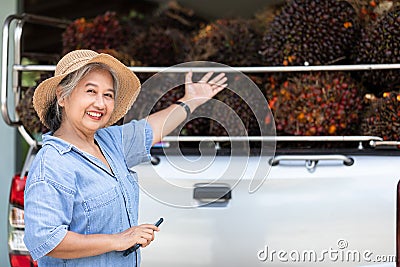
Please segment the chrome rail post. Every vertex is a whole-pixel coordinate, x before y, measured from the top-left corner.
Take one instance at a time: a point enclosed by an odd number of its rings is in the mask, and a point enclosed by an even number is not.
[[[21,42],[23,30],[23,27],[25,23],[25,17],[22,19],[17,21],[16,26],[14,32],[14,58],[13,65],[21,65],[22,51]],[[21,72],[12,67],[12,80],[13,78],[12,87],[14,95],[14,101],[16,107],[19,102],[21,91]],[[18,130],[22,136],[29,145],[31,147],[35,147],[36,149],[38,143],[26,129],[23,125],[19,125]],[[19,121],[19,117],[18,114],[15,114],[15,118]]]
[[[8,83],[9,59],[9,34],[11,23],[15,20],[20,20],[23,18],[20,16],[12,15],[7,17],[4,24],[3,28],[2,45],[2,56],[1,73],[2,77],[1,86],[1,112],[4,120],[8,125],[13,126],[19,126],[20,122],[12,120],[9,113],[8,106]]]

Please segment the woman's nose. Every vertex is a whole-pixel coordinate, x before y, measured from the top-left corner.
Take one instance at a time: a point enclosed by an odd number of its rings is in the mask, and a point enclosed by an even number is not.
[[[95,101],[94,105],[99,108],[103,108],[105,107],[105,103],[102,95],[97,95]]]

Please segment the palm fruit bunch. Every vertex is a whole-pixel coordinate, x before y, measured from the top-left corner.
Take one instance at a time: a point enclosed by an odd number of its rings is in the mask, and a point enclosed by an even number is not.
[[[33,107],[33,98],[34,92],[38,84],[39,84],[46,79],[51,77],[52,75],[48,73],[42,73],[37,81],[35,86],[32,86],[23,91],[21,98],[16,107],[16,112],[22,124],[27,131],[28,132],[33,135],[44,133],[48,131],[48,130],[41,122],[36,112]]]
[[[278,135],[301,135],[312,136],[335,135],[353,135],[359,133],[360,115],[363,108],[363,87],[347,73],[341,72],[316,72],[314,73],[303,73],[295,75],[280,84],[273,86],[269,83],[266,84],[266,91],[267,95],[270,100],[269,104],[274,116]]]
[[[184,90],[179,86],[181,83],[182,77],[180,77],[178,73],[166,73],[162,72],[152,76],[142,84],[141,90],[136,100],[131,109],[125,118],[129,120],[134,119],[141,119],[155,112],[167,107],[178,99],[184,95]]]
[[[175,28],[180,30],[186,33],[186,34],[190,34],[206,24],[206,20],[195,13],[193,9],[181,6],[177,1],[169,1],[164,4],[161,4],[159,8],[151,18],[151,21],[148,22],[152,24],[157,24],[163,27],[168,28]]]
[[[126,53],[130,54],[134,59],[139,61],[146,66],[170,66],[184,61],[184,58],[189,48],[189,41],[183,32],[175,28],[170,28],[166,29],[158,25],[151,25],[144,31],[138,34],[132,35],[129,43],[126,48]]]
[[[362,121],[361,128],[363,135],[369,135],[382,137],[386,141],[400,141],[400,93],[397,91],[389,91],[391,92],[386,92],[380,97],[375,97],[373,96],[367,101],[368,103],[365,114]]]
[[[201,26],[202,20],[194,14],[192,10],[183,7],[173,0],[163,5],[157,10],[151,14],[143,15],[142,18],[135,17],[128,20],[127,25],[127,37],[130,41],[125,44],[123,49],[126,53],[131,55],[134,59],[139,61],[146,66],[169,66],[183,62],[190,48],[190,38],[193,30]]]
[[[92,19],[79,18],[72,22],[67,28],[62,35],[63,49],[63,55],[75,49],[90,49],[96,51],[100,49],[118,49],[125,40],[125,38],[121,24],[115,12],[111,12],[107,11],[105,14],[99,15]]]
[[[356,42],[359,35],[359,24],[356,12],[352,6],[347,1],[327,0],[293,0],[286,3],[272,22],[269,29],[263,38],[263,43],[260,50],[265,65],[278,66],[301,65],[324,65],[342,62],[346,62],[352,52],[352,48]]]
[[[260,57],[258,51],[261,44],[262,32],[257,30],[258,24],[251,20],[235,19],[219,19],[201,28],[194,36],[192,40],[192,48],[187,56],[186,60],[191,61],[212,61],[232,66],[253,66],[261,64]]]
[[[217,100],[223,102],[223,107],[219,104],[215,104],[212,113],[213,122],[211,120],[210,131],[211,135],[220,136],[251,136],[260,135],[259,127],[255,115],[252,110],[252,109],[244,99],[233,91],[228,89],[226,89],[218,94],[216,97]]]
[[[355,55],[355,62],[358,64],[392,64],[400,62],[400,6],[394,6],[391,10],[381,16],[374,22],[363,28],[360,42],[358,44]],[[400,82],[399,78],[400,74],[400,70],[396,69],[389,70],[376,70],[367,72],[367,71],[360,73],[361,78],[368,90],[379,96],[385,91],[389,91],[399,86]]]
[[[212,120],[210,126],[210,134],[217,136],[258,136],[262,133],[260,127],[263,126],[263,119],[265,115],[265,108],[266,102],[263,94],[260,88],[256,86],[250,78],[240,73],[225,73],[229,81],[229,88],[225,89],[216,95],[211,116]]]
[[[130,55],[125,53],[121,51],[118,51],[114,49],[98,49],[97,52],[99,53],[103,53],[108,54],[116,58],[120,61],[127,66],[138,66],[142,65],[141,62],[138,61],[133,59]]]

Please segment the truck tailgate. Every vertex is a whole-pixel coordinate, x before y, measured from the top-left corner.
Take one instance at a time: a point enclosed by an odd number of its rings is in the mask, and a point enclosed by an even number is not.
[[[164,217],[165,221],[156,237],[156,241],[142,251],[144,267],[157,266],[285,266],[289,265],[302,266],[316,265],[321,266],[354,266],[377,263],[380,255],[395,256],[396,212],[396,191],[399,175],[396,169],[400,161],[399,157],[381,156],[353,156],[354,164],[346,167],[341,161],[319,161],[314,171],[307,170],[303,161],[283,161],[272,167],[268,164],[268,159],[263,159],[262,164],[258,164],[259,157],[250,157],[245,169],[234,163],[227,168],[229,161],[242,161],[248,158],[213,157],[209,159],[202,157],[205,162],[211,162],[205,168],[204,161],[188,158],[189,165],[183,168],[170,163],[177,159],[161,156],[159,165],[145,164],[133,168],[138,172],[141,188],[141,195],[139,217],[141,223],[155,222],[159,217]],[[199,206],[199,202],[192,197],[195,185],[208,183],[212,186],[229,186],[231,190],[231,198],[213,205]],[[255,193],[249,193],[249,184],[255,175],[268,172],[270,167],[270,173],[260,188]]]

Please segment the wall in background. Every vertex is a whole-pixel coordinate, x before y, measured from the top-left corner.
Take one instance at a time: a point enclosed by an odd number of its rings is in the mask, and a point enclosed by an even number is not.
[[[0,122],[0,179],[1,183],[0,190],[0,266],[5,267],[9,266],[8,251],[8,247],[7,243],[8,237],[7,233],[8,207],[8,203],[9,191],[11,179],[15,171],[15,148],[16,144],[15,140],[16,134],[16,130],[6,125],[3,119],[1,117]],[[17,0],[0,0],[0,15],[1,27],[5,19],[8,15],[16,13],[17,9]],[[0,51],[0,57],[2,52]],[[1,80],[1,73],[0,78]]]

